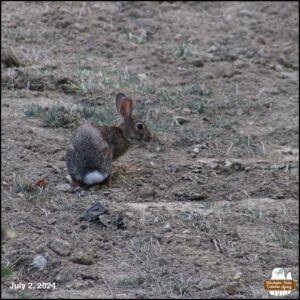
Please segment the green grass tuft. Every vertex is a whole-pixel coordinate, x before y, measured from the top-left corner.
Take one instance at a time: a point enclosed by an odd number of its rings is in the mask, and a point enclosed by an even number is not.
[[[290,231],[287,230],[283,228],[282,228],[277,231],[273,231],[272,233],[273,237],[273,241],[277,242],[281,247],[289,249],[299,249],[299,236],[297,233]]]
[[[13,271],[11,267],[12,266],[3,266],[3,264],[1,264],[1,280],[4,279],[5,279],[11,276]]]
[[[25,199],[29,201],[34,200],[41,194],[42,190],[41,188],[40,188],[36,185],[30,182],[24,181],[26,182],[21,182],[21,183],[17,181],[16,184],[16,193],[21,194],[22,194]]]
[[[44,116],[43,118],[43,122],[45,127],[55,128],[64,127],[68,127],[73,123],[77,121],[77,118],[69,111],[65,108],[61,106],[52,106],[47,112]]]
[[[119,285],[128,288],[135,288],[143,284],[145,280],[142,276],[135,276],[131,277],[126,277],[122,278],[118,281]]]
[[[32,105],[28,105],[25,109],[24,112],[25,116],[29,117],[33,117],[38,116],[44,113],[47,109],[37,104],[30,104]]]

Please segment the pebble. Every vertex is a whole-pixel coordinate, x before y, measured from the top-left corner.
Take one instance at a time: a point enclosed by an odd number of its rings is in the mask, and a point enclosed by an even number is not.
[[[200,152],[199,148],[193,148],[192,151],[197,154]]]
[[[275,65],[275,70],[278,72],[282,72],[283,70],[283,69],[282,65],[278,64]]]
[[[168,223],[167,223],[163,226],[163,230],[166,232],[168,232],[172,231],[171,225]]]
[[[202,172],[202,168],[200,167],[194,167],[192,170],[193,173],[201,173]]]
[[[65,192],[69,192],[72,191],[72,187],[71,185],[66,183],[67,184],[59,184],[56,186],[58,190]]]
[[[201,267],[203,264],[200,259],[195,259],[193,262],[194,265],[198,267]]]
[[[225,166],[226,168],[230,168],[232,164],[227,158],[225,161]]]
[[[63,256],[67,256],[70,254],[71,250],[71,245],[66,241],[57,238],[53,238],[55,239],[52,239],[49,246],[53,251],[59,255]]]
[[[236,272],[232,278],[234,280],[239,280],[242,276],[243,275],[242,272],[237,272],[237,274]]]
[[[176,125],[182,125],[188,122],[189,122],[189,120],[180,116],[177,116],[174,118],[176,123],[178,124]]]
[[[106,214],[108,213],[108,209],[103,206],[100,202],[97,202],[87,209],[79,216],[79,220],[82,221],[82,220],[91,221],[98,221],[100,215]]]
[[[165,258],[161,257],[158,259],[158,263],[160,267],[161,266],[168,265],[168,262]]]
[[[203,67],[204,66],[204,62],[203,61],[198,59],[199,60],[195,60],[192,62],[192,66],[193,65],[196,67]]]
[[[212,45],[212,46],[208,48],[207,52],[210,53],[217,51],[218,49],[216,46]]]
[[[280,77],[284,79],[289,79],[295,82],[298,82],[299,78],[298,72],[281,72],[281,73]]]
[[[47,261],[45,257],[41,255],[36,255],[34,259],[32,264],[35,265],[33,266],[39,269],[39,271],[43,271],[46,267],[47,265]]]
[[[196,193],[188,195],[188,197],[187,198],[192,201],[199,200],[203,200],[208,198],[210,196],[206,193],[204,192],[202,193]]]
[[[238,290],[236,286],[232,285],[231,285],[227,287],[226,290],[229,295],[234,295],[238,293]]]
[[[140,81],[144,81],[148,80],[148,76],[146,74],[142,73],[138,74],[137,76]]]
[[[55,278],[55,282],[61,283],[72,280],[73,276],[73,274],[69,272],[71,271],[69,270],[64,269],[62,270],[57,274]]]
[[[71,256],[70,260],[74,263],[85,265],[89,265],[93,264],[93,259],[89,255],[84,253],[83,251],[79,251],[79,252]]]
[[[208,74],[205,74],[204,78],[205,76],[205,79],[210,80],[210,79],[214,79],[214,75],[210,73],[206,73]]]
[[[128,269],[129,265],[125,262],[121,262],[118,266],[119,271],[120,270],[124,270],[123,271]]]
[[[100,215],[99,218],[100,222],[105,226],[107,227],[112,226],[112,217],[109,215]]]
[[[197,287],[201,290],[206,290],[210,289],[216,285],[217,283],[216,281],[208,279],[205,279],[201,280]]]
[[[185,114],[191,114],[192,112],[193,111],[188,108],[185,108],[181,111]]]
[[[132,183],[134,186],[138,186],[139,187],[143,186],[143,182],[139,179],[137,178],[135,179],[134,179]]]

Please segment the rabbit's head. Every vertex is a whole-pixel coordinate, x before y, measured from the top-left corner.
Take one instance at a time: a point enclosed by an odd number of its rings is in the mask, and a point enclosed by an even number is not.
[[[132,116],[132,108],[133,104],[131,99],[127,98],[124,94],[118,92],[116,99],[116,106],[118,113],[123,117],[123,122],[119,126],[123,133],[125,138],[132,144],[137,144],[150,141],[152,137],[151,133],[144,122],[138,118]]]

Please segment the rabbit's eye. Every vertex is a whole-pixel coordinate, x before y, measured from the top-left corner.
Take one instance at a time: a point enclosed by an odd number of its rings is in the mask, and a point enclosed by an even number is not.
[[[141,129],[139,130],[143,129],[143,124],[139,123],[136,124],[137,129]]]

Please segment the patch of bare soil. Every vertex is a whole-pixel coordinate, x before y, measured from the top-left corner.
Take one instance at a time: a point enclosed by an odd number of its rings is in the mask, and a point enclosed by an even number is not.
[[[2,298],[258,298],[272,298],[263,287],[263,280],[271,278],[273,268],[283,268],[286,273],[291,272],[293,279],[299,280],[299,187],[299,108],[299,2],[293,2],[76,2],[14,2],[2,1],[1,44],[6,54],[2,56],[1,77],[2,100],[1,105],[2,167],[1,171],[2,225],[15,232],[16,238],[2,241],[2,265],[12,270],[10,276],[2,279]],[[65,150],[74,129],[86,122],[109,124],[118,122],[114,103],[117,92],[123,92],[134,100],[135,110],[143,116],[154,135],[153,142],[146,147],[133,146],[127,154],[114,163],[112,188],[105,185],[71,190],[66,180]],[[82,218],[84,211],[99,202],[104,208],[94,207],[91,217]],[[299,285],[288,297],[299,298]]]

